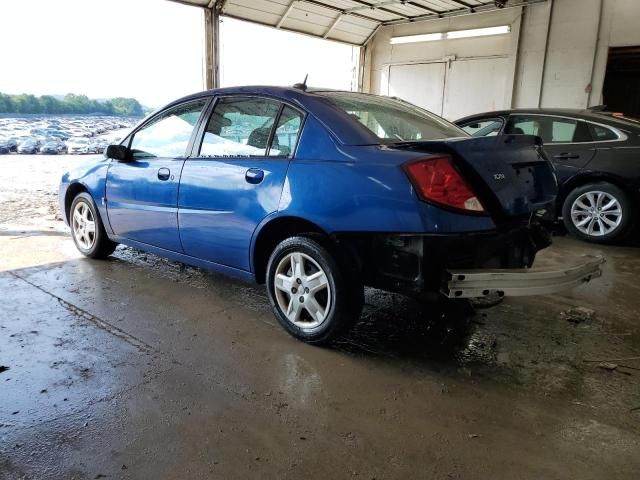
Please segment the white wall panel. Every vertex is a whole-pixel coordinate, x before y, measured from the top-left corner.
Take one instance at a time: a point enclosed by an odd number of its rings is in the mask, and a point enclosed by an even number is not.
[[[450,63],[446,77],[446,85],[444,99],[443,117],[452,121],[471,114],[482,112],[502,109],[506,107],[504,91],[508,82],[506,74],[509,60],[505,57],[496,57],[494,58],[480,58],[454,61]]]
[[[392,96],[396,96],[436,114],[442,115],[443,98],[445,82],[445,73],[446,63],[435,63],[404,65],[391,65],[389,71],[389,82],[388,95]]]

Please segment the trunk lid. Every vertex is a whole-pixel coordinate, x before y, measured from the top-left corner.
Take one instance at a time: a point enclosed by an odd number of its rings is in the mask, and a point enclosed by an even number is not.
[[[498,219],[524,216],[540,210],[553,208],[557,192],[557,181],[554,168],[544,155],[539,137],[530,135],[501,136],[457,139],[439,141],[407,142],[392,144],[391,148],[421,152],[428,154],[448,154],[464,178],[475,192],[489,214]]]

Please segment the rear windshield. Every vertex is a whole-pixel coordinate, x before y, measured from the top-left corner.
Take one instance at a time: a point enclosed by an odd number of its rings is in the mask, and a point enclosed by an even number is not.
[[[364,126],[380,139],[381,143],[389,143],[411,141],[432,140],[461,137],[468,137],[469,135],[461,129],[438,116],[406,102],[394,98],[347,92],[315,92],[326,97],[335,105]]]

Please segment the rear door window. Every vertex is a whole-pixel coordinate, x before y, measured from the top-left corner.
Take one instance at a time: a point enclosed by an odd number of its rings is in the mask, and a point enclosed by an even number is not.
[[[224,97],[219,99],[209,120],[204,134],[200,149],[199,156],[204,157],[262,157],[267,156],[277,115],[280,109],[281,103],[273,100],[256,97]]]
[[[544,116],[530,115],[511,116],[505,130],[505,134],[522,134],[539,136],[545,144],[564,143],[578,143],[591,141],[591,134],[586,123],[578,120],[561,117]]]
[[[296,110],[288,106],[284,106],[279,118],[269,151],[269,156],[288,157],[292,156],[296,147],[303,119],[303,115]]]
[[[589,131],[593,141],[599,142],[600,141],[606,141],[617,140],[618,136],[615,132],[610,129],[606,127],[592,124],[588,124]]]

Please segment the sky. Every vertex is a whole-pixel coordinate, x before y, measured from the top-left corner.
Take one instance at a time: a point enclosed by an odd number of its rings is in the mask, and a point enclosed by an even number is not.
[[[91,98],[135,97],[147,107],[159,107],[181,96],[204,89],[204,21],[201,9],[162,0],[0,0],[0,60],[0,92],[14,94],[22,93],[63,95],[67,93],[85,94]],[[221,29],[221,86],[262,84],[287,85],[302,81],[308,72],[310,85],[346,89],[352,87],[353,59],[357,55],[350,46],[273,29],[223,17]]]

